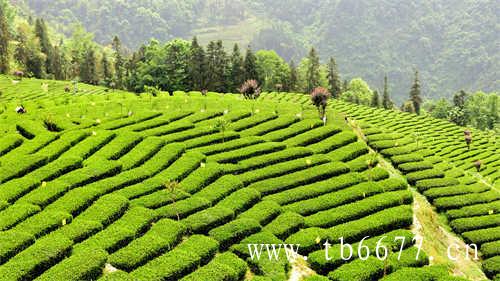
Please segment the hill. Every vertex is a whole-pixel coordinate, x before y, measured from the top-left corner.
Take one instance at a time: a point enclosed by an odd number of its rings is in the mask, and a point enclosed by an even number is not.
[[[483,272],[491,278],[500,273],[498,262],[499,161],[498,144],[487,134],[474,130],[472,144],[468,150],[462,141],[463,129],[444,121],[397,112],[370,108],[334,100],[328,105],[328,122],[324,126],[306,94],[264,93],[258,100],[244,100],[241,95],[191,92],[136,94],[99,87],[60,81],[28,79],[17,81],[0,75],[2,98],[0,152],[0,273],[3,280],[285,280],[290,276],[307,276],[306,280],[352,280],[407,280],[407,275],[420,276],[422,280],[485,280]],[[279,262],[250,258],[247,243],[300,244],[299,256],[289,262],[282,251]],[[463,241],[476,243],[480,248],[482,265],[461,256],[456,263],[446,259],[446,247],[450,241],[463,248]],[[370,258],[359,252],[346,260],[340,257],[339,237],[356,248],[369,249]],[[334,244],[330,250],[332,260],[326,260],[322,244],[327,240]],[[476,174],[470,162],[482,160],[482,165]],[[449,223],[436,220],[437,211],[449,219]],[[14,110],[21,103],[27,112],[21,115]],[[423,237],[422,248],[412,240],[414,236]],[[314,269],[319,275],[313,275],[303,267]],[[449,271],[467,278],[449,276]]]
[[[384,74],[388,74],[390,81],[395,83],[392,92],[398,104],[403,102],[409,91],[413,69],[418,67],[422,76],[424,93],[428,98],[449,97],[460,89],[471,91],[482,90],[486,92],[497,91],[500,87],[500,58],[497,49],[499,42],[498,6],[496,1],[451,1],[422,0],[401,2],[360,0],[354,1],[336,0],[314,1],[307,0],[287,1],[252,0],[226,1],[214,0],[111,1],[79,0],[73,1],[19,0],[15,4],[22,5],[36,14],[48,18],[61,31],[69,33],[73,23],[80,22],[91,32],[95,34],[99,43],[108,44],[116,33],[129,47],[134,49],[153,38],[166,41],[176,37],[189,38],[197,34],[204,44],[211,40],[223,39],[228,50],[235,42],[245,45],[251,42],[256,49],[273,49],[287,59],[303,57],[312,44],[318,48],[324,62],[332,55],[337,59],[343,78],[363,77],[375,88],[381,88]]]

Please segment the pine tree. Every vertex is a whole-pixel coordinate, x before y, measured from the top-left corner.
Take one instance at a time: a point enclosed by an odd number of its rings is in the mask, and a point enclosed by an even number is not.
[[[372,95],[371,106],[374,107],[380,107],[380,100],[379,95],[377,90],[374,90],[373,94]]]
[[[8,45],[10,38],[9,28],[8,25],[6,17],[3,10],[2,6],[0,6],[0,74],[7,74],[9,71],[9,52]]]
[[[412,102],[415,113],[418,115],[420,114],[420,109],[422,102],[421,94],[420,83],[418,76],[418,70],[415,70],[415,76],[413,84],[411,88],[409,96],[410,96],[410,101]]]
[[[101,61],[102,69],[102,73],[105,84],[107,85],[111,82],[112,76],[112,75],[107,55],[105,52],[103,52]]]
[[[331,57],[328,64],[328,78],[329,90],[332,95],[332,97],[337,98],[339,98],[341,94],[342,89],[341,88],[341,84],[339,75],[335,59]]]
[[[383,93],[382,104],[383,108],[388,109],[392,109],[393,107],[393,103],[390,98],[390,93],[389,95],[388,86],[387,77],[385,74],[384,79],[384,88]]]
[[[289,82],[287,86],[287,90],[293,92],[297,90],[298,78],[297,68],[294,61],[292,59],[289,64],[290,72]]]
[[[348,79],[344,79],[343,81],[342,92],[343,93],[348,91],[349,89],[349,84],[347,80]]]
[[[115,63],[114,67],[115,71],[115,75],[114,79],[115,81],[115,87],[119,88],[123,88],[123,83],[124,67],[125,65],[122,52],[122,48],[120,39],[116,35],[113,39],[112,46],[113,49],[115,54]]]
[[[53,70],[54,78],[58,80],[63,80],[66,78],[64,72],[64,63],[62,59],[63,55],[64,55],[60,50],[58,46],[53,47],[53,58],[52,65],[51,69]]]
[[[97,69],[96,62],[95,51],[91,46],[87,51],[84,59],[82,60],[80,68],[80,77],[81,81],[90,84],[94,84],[95,86],[98,82]]]
[[[244,80],[244,63],[243,58],[240,52],[238,44],[234,44],[233,50],[230,61],[231,65],[229,78],[228,85],[230,85],[229,91],[233,92],[237,92],[240,86],[243,84]]]
[[[244,62],[244,80],[251,80],[253,79],[259,82],[259,76],[257,70],[256,62],[256,58],[253,52],[252,51],[250,46],[248,46]]]
[[[43,19],[36,19],[35,24],[35,33],[40,42],[41,52],[45,54],[46,55],[45,66],[45,70],[47,74],[54,74],[53,67],[54,63],[54,59],[53,48],[50,41],[47,29],[47,27]]]
[[[211,41],[207,48],[207,65],[208,81],[209,89],[214,91],[223,92],[225,91],[225,81],[226,67],[227,61],[226,54],[224,50],[222,45],[222,41],[216,41],[218,42]]]
[[[315,88],[319,86],[320,86],[320,65],[319,58],[315,49],[311,47],[311,49],[308,56],[309,64],[307,70],[306,79],[307,87],[305,91],[310,92]]]
[[[193,38],[190,48],[190,54],[188,67],[188,71],[191,82],[192,90],[202,90],[206,88],[206,61],[205,52],[202,46],[199,45],[196,37]]]

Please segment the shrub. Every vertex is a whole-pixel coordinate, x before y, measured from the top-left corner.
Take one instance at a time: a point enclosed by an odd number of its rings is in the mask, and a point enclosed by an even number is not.
[[[281,176],[308,168],[327,163],[329,162],[329,158],[323,155],[312,155],[309,157],[301,158],[284,162],[277,163],[273,165],[264,167],[264,168],[249,171],[238,176],[245,185],[248,185],[258,181],[260,181],[271,178]]]
[[[1,164],[2,169],[0,171],[0,184],[8,181],[14,178],[19,178],[40,167],[41,167],[47,163],[47,157],[43,156],[35,155],[26,155],[22,157],[6,156],[1,159]]]
[[[332,160],[333,161],[340,161],[345,162],[353,160],[360,156],[368,153],[368,148],[366,144],[364,142],[358,141],[359,142],[354,142],[341,147],[329,152],[328,155]]]
[[[481,193],[476,193],[461,195],[438,198],[433,201],[433,205],[435,205],[438,209],[443,210],[458,208],[471,205],[483,203],[487,203],[495,201],[500,199],[500,195],[494,190]]]
[[[374,181],[378,181],[383,180],[389,178],[390,175],[389,174],[384,168],[378,167],[376,167],[365,171],[360,175],[364,176],[367,180]]]
[[[394,164],[398,166],[398,165],[411,162],[419,162],[424,160],[424,158],[418,153],[409,153],[411,154],[406,154],[393,156],[392,155],[391,160],[393,163]]]
[[[72,216],[68,213],[57,211],[51,211],[45,210],[32,216],[16,225],[13,229],[15,231],[19,231],[31,234],[38,238],[49,233],[50,232],[67,223],[71,222]]]
[[[210,127],[195,127],[178,132],[166,134],[163,134],[162,139],[167,143],[182,142],[189,139],[192,139],[212,134],[218,131],[216,128]]]
[[[140,166],[154,155],[160,150],[164,143],[160,138],[154,137],[148,137],[142,141],[132,149],[129,152],[119,159],[120,163],[122,163],[123,170],[128,170]]]
[[[0,265],[4,263],[27,247],[35,242],[35,237],[30,234],[18,231],[9,230],[7,231],[0,232]]]
[[[359,172],[364,171],[371,167],[375,166],[378,162],[378,159],[375,154],[366,154],[358,157],[352,160],[351,160],[346,163],[349,167],[351,171],[354,171]]]
[[[171,249],[179,242],[186,229],[185,226],[178,222],[168,219],[163,219],[153,224],[150,230],[141,237],[132,241],[130,244],[111,255],[107,262],[119,268],[120,268],[130,271],[142,265],[160,255],[161,253]]]
[[[241,173],[246,172],[252,170],[263,168],[267,166],[278,164],[283,162],[300,158],[314,154],[312,151],[306,148],[299,147],[295,147],[272,153],[264,155],[254,157],[247,159],[242,160],[228,170],[234,173]]]
[[[470,185],[466,186],[460,185],[456,186],[442,187],[429,189],[424,192],[425,196],[430,199],[434,199],[439,197],[459,195],[471,193],[479,193],[487,191],[492,189],[486,185],[482,184],[476,184],[474,185]]]
[[[271,233],[267,231],[261,231],[244,238],[239,244],[235,244],[230,247],[230,250],[238,255],[238,256],[246,258],[250,256],[249,253],[248,244],[280,244],[284,242]]]
[[[193,150],[208,156],[233,150],[253,145],[264,142],[263,138],[257,137],[244,137],[246,138],[237,139],[230,141],[199,148]]]
[[[280,239],[284,239],[293,233],[299,230],[304,224],[304,218],[296,213],[286,212],[280,215],[262,229],[265,231],[268,231],[273,234]]]
[[[353,132],[349,131],[343,131],[339,133],[325,139],[321,141],[307,147],[311,149],[316,153],[326,153],[333,150],[344,146],[354,142],[357,140],[357,136]]]
[[[188,228],[190,232],[195,233],[207,233],[210,229],[218,226],[228,222],[234,217],[234,213],[231,209],[216,206],[211,208],[206,209],[199,212],[191,215],[182,221]]]
[[[296,116],[281,116],[277,118],[261,124],[255,126],[242,131],[240,133],[242,137],[249,136],[261,136],[267,133],[284,128],[288,127],[299,120]]]
[[[360,183],[364,179],[357,173],[349,173],[327,179],[328,180],[320,181],[310,184],[297,187],[274,194],[264,197],[264,200],[268,200],[276,202],[281,205],[289,204],[295,202],[302,200],[310,199],[321,195],[327,193],[343,189],[350,186]]]
[[[217,204],[217,206],[224,207],[233,210],[236,214],[240,213],[260,200],[261,195],[257,190],[250,188],[243,188],[236,191],[225,198]]]
[[[258,125],[265,122],[269,121],[278,117],[276,114],[272,113],[262,113],[258,114],[255,114],[248,118],[242,119],[231,124],[228,129],[231,130],[238,132]]]
[[[328,274],[329,280],[339,281],[343,281],[356,280],[363,281],[376,280],[380,278],[384,275],[384,261],[378,259],[373,257],[369,257],[365,260],[357,260],[353,262],[343,265]]]
[[[69,224],[63,226],[54,231],[54,233],[58,233],[63,235],[67,238],[71,240],[76,243],[80,242],[86,239],[100,231],[105,227],[102,224],[98,222],[90,220],[76,219],[78,220],[73,221]]]
[[[159,208],[155,210],[157,216],[164,218],[178,218],[182,219],[192,214],[202,210],[210,206],[211,202],[203,198],[195,197],[189,197],[189,198],[175,202],[175,204],[170,204]]]
[[[465,232],[461,234],[464,238],[467,243],[474,243],[478,245],[478,246],[484,243],[500,240],[500,226],[496,226],[498,227],[494,227],[476,230]]]
[[[226,175],[221,177],[211,184],[203,189],[199,192],[194,194],[193,197],[198,198],[202,198],[214,204],[220,201],[233,192],[242,188],[243,188],[243,184],[238,178],[237,176],[231,175]]]
[[[223,250],[228,248],[232,245],[240,241],[247,236],[256,232],[260,231],[261,227],[258,221],[250,219],[236,219],[226,224],[213,229],[208,232],[209,236],[213,238],[219,242],[220,246]]]
[[[311,100],[314,106],[316,106],[320,115],[321,119],[326,113],[326,107],[329,99],[331,95],[328,90],[322,87],[315,87],[311,93]]]
[[[323,127],[316,128],[295,136],[287,139],[283,141],[288,147],[299,146],[306,146],[320,141],[340,132],[342,132],[340,128],[333,126],[321,126]]]
[[[283,209],[305,215],[316,213],[316,212],[328,209],[352,202],[383,192],[383,187],[374,182],[364,182],[336,192],[333,192],[306,200],[300,201],[284,206]]]
[[[483,261],[482,267],[487,277],[492,278],[498,274],[500,273],[500,256],[496,256]]]
[[[239,161],[245,159],[257,156],[274,152],[281,150],[286,147],[280,143],[275,143],[269,142],[271,143],[261,143],[254,145],[234,150],[213,155],[208,157],[208,160],[215,161],[221,163],[234,163]]]
[[[0,213],[0,231],[6,230],[10,228],[19,222],[20,222],[40,211],[42,209],[38,206],[30,204],[17,203],[12,205],[5,210]]]
[[[231,253],[224,253],[217,256],[209,263],[205,266],[190,274],[181,279],[183,281],[199,281],[197,280],[215,281],[219,280],[236,281],[241,280],[247,271],[247,267],[246,263],[235,255]]]
[[[249,79],[251,80],[246,80],[241,86],[239,89],[240,93],[242,94],[245,99],[256,99],[260,96],[261,90],[259,86],[257,81],[253,79]]]
[[[0,139],[0,156],[2,156],[6,154],[13,149],[19,146],[23,143],[23,139],[22,137],[17,135],[18,134],[10,134],[5,136]]]
[[[303,185],[314,182],[350,171],[349,170],[346,165],[340,162],[334,162],[332,163],[328,163],[303,170],[286,175],[264,180],[252,184],[248,187],[254,188],[264,195],[274,193],[301,185]]]
[[[487,258],[495,256],[500,256],[500,240],[496,241],[495,241],[482,244],[480,249],[483,258]]]
[[[305,223],[307,227],[330,227],[339,224],[351,221],[382,210],[388,208],[404,204],[410,204],[412,201],[412,196],[410,192],[405,190],[406,191],[398,191],[379,194],[369,197],[365,199],[317,213],[305,218]]]
[[[413,185],[418,181],[420,180],[436,178],[442,178],[446,175],[440,170],[436,169],[428,169],[426,170],[408,173],[406,176],[409,183]]]
[[[432,163],[425,161],[421,161],[419,162],[409,162],[398,165],[398,169],[401,170],[404,174],[413,172],[426,170],[428,169],[432,169],[433,167]]]
[[[262,136],[268,141],[283,141],[289,138],[294,137],[307,131],[318,127],[324,124],[320,120],[314,119],[306,119],[291,125],[288,127],[283,129],[272,131]]]
[[[479,204],[463,207],[459,209],[451,210],[447,210],[446,214],[450,220],[460,218],[477,216],[486,215],[492,213],[500,213],[500,201],[495,201],[491,203]]]
[[[141,141],[143,137],[136,133],[130,133],[122,133],[120,134],[105,146],[90,157],[84,162],[88,163],[92,163],[98,161],[98,159],[103,158],[109,160],[116,160],[118,159],[127,153]]]
[[[263,201],[256,204],[251,208],[240,214],[237,218],[248,219],[252,219],[258,221],[261,225],[265,225],[275,218],[281,211],[281,206],[274,202],[270,201]]]
[[[135,238],[139,234],[149,227],[150,223],[155,219],[155,213],[151,210],[145,208],[135,207],[128,211],[119,219],[100,232],[79,244],[74,248],[76,252],[91,248],[97,248],[106,250],[109,254],[113,252],[127,244]]]
[[[453,178],[449,178],[445,177],[446,178],[437,178],[431,179],[419,180],[415,185],[420,192],[423,192],[431,188],[438,187],[450,186],[454,186],[459,184],[458,180]]]
[[[43,238],[39,239],[32,245],[25,250],[21,252],[0,267],[0,275],[4,281],[15,280],[32,280],[46,270],[60,261],[70,253],[72,244],[70,240],[60,235],[50,235]]]
[[[330,241],[337,241],[340,237],[344,238],[346,242],[354,242],[361,239],[365,236],[375,236],[388,231],[409,226],[413,221],[413,216],[411,206],[405,205],[386,209],[358,220],[353,221],[338,225],[328,229],[327,234]]]
[[[183,143],[186,147],[188,149],[203,147],[216,144],[225,143],[225,142],[233,140],[238,139],[239,135],[239,134],[233,131],[225,131],[223,132],[217,133],[198,137],[196,138],[185,140]]]
[[[89,249],[73,255],[72,255],[51,268],[35,279],[37,281],[65,280],[69,281],[90,280],[95,280],[100,276],[108,255],[105,250],[95,249]]]

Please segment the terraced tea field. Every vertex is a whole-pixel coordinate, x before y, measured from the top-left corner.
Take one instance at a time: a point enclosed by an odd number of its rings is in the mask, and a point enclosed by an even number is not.
[[[0,247],[0,280],[261,280],[361,280],[468,280],[450,275],[446,265],[435,264],[414,242],[414,196],[406,181],[421,193],[448,218],[451,229],[468,241],[480,245],[483,270],[491,279],[500,272],[498,169],[498,145],[492,137],[473,131],[474,141],[469,151],[460,143],[461,129],[435,120],[332,101],[333,109],[325,126],[305,95],[266,93],[256,101],[243,100],[239,95],[191,92],[163,93],[155,97],[145,94],[141,95],[78,84],[78,90],[70,83],[26,79],[18,83],[0,76]],[[264,252],[261,259],[251,258],[247,244],[284,244],[300,244],[299,257],[288,263],[284,249],[271,261]],[[339,237],[355,249],[351,259],[342,259]],[[483,163],[482,171],[476,172],[470,161],[479,157]],[[390,160],[402,175],[377,162]],[[326,260],[323,243],[327,240],[332,244]],[[28,113],[18,114],[14,110],[21,103]],[[386,249],[387,259],[378,259],[379,249]],[[346,123],[340,111],[349,114],[350,122]]]

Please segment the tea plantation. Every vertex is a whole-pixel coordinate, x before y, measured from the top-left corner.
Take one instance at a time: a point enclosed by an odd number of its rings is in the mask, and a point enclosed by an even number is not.
[[[469,150],[463,140],[463,129],[435,119],[353,105],[335,100],[330,101],[328,123],[324,125],[306,94],[263,93],[258,100],[244,100],[240,95],[192,92],[181,92],[140,95],[80,84],[25,79],[17,83],[4,76],[0,77],[0,280],[280,280],[287,280],[294,269],[282,250],[279,261],[251,258],[246,244],[300,244],[299,252],[314,274],[302,280],[468,280],[448,274],[447,266],[432,263],[428,256],[413,245],[413,196],[408,183],[426,197],[449,221],[450,228],[467,242],[479,245],[484,273],[492,279],[500,273],[500,152],[496,137],[473,129],[473,141]],[[339,241],[341,237],[355,249],[362,243],[373,256],[361,258],[356,250],[350,260],[341,259]],[[383,244],[388,250],[386,261],[375,258],[375,251],[384,235]],[[403,176],[397,176],[376,162],[387,158]],[[325,257],[323,244],[327,240],[332,244],[329,261]],[[20,115],[14,111],[21,103],[27,112]],[[482,164],[478,172],[474,164],[478,159]],[[405,236],[405,244],[394,240]]]

